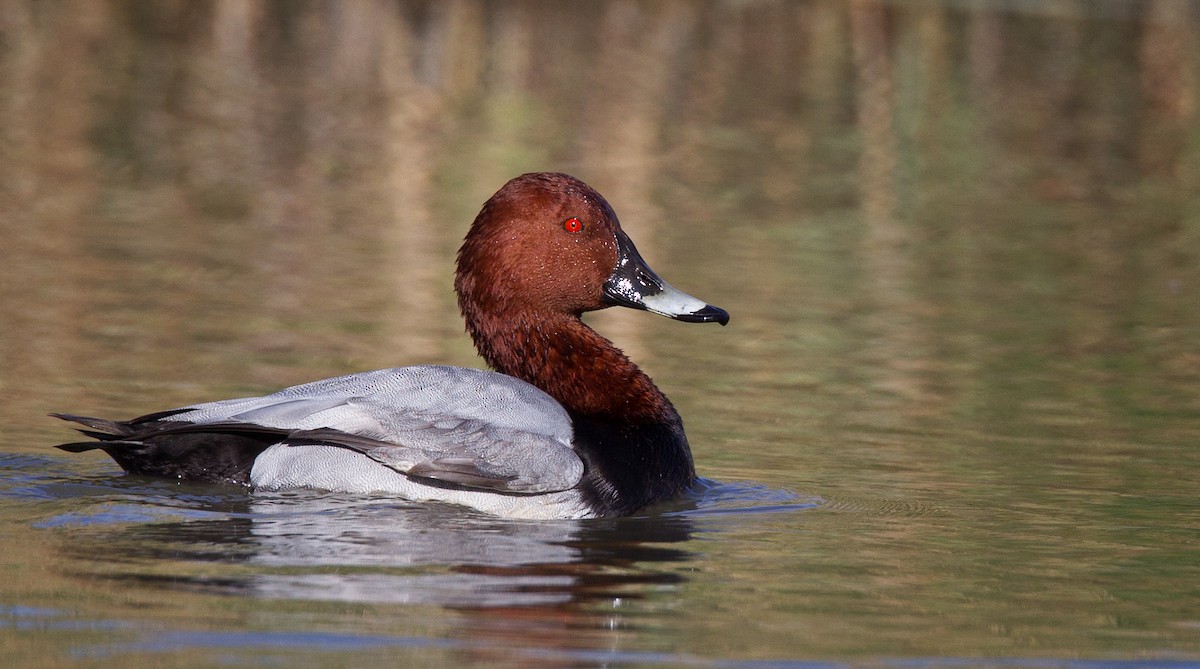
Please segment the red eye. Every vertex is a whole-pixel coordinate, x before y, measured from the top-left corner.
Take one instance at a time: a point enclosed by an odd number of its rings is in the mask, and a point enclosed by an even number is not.
[[[564,230],[570,233],[578,233],[583,230],[584,226],[583,222],[579,219],[575,217],[572,217],[565,220],[563,224]]]

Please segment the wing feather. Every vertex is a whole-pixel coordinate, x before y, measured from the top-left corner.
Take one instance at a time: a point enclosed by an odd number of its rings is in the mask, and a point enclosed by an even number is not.
[[[518,494],[537,494],[572,489],[582,477],[585,466],[573,449],[570,417],[555,400],[531,385],[511,377],[481,370],[435,366],[421,366],[367,372],[293,387],[262,397],[228,400],[192,406],[169,417],[177,431],[258,431],[280,433],[282,444],[322,444],[354,450],[387,467],[408,476],[470,488]]]

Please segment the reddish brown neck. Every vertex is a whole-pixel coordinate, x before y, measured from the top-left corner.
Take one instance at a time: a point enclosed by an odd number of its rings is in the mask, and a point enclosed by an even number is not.
[[[570,315],[525,313],[517,316],[496,317],[488,314],[476,314],[468,319],[467,327],[482,356],[495,370],[527,381],[553,396],[569,411],[578,415],[617,418],[626,423],[653,423],[677,421],[679,416],[667,398],[642,371],[609,341],[584,324],[579,318]]]

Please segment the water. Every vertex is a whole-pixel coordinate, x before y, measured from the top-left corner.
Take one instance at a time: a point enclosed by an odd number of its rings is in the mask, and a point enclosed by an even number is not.
[[[1178,667],[1200,662],[1200,353],[1196,15],[1185,2],[971,3],[600,3],[576,7],[528,3],[180,4],[6,2],[0,12],[0,537],[0,656],[8,666],[435,666],[960,667]],[[557,523],[504,521],[450,507],[304,492],[279,496],[126,476],[98,453],[72,456],[50,448],[71,435],[49,410],[122,417],[365,369],[426,362],[479,366],[454,305],[451,276],[455,249],[480,204],[511,175],[544,168],[573,172],[607,195],[644,256],[667,281],[732,312],[730,327],[691,326],[628,311],[587,317],[645,368],[682,411],[703,483],[687,498],[629,519]]]

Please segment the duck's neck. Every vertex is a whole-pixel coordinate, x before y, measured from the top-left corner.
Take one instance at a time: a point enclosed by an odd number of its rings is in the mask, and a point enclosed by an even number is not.
[[[595,417],[609,417],[631,423],[678,422],[678,415],[671,403],[646,374],[609,341],[587,326],[577,317],[555,314],[549,316],[530,314],[524,317],[497,319],[480,319],[475,328],[467,326],[482,356],[495,370],[527,381],[554,397],[572,414]]]

